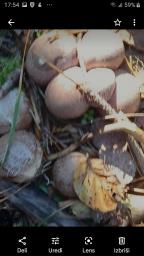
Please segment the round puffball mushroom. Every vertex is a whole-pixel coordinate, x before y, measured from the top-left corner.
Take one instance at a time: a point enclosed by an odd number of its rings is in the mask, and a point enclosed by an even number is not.
[[[140,101],[140,83],[137,79],[137,78],[130,74],[126,72],[120,72],[116,77],[116,87],[112,96],[109,102],[112,107],[116,109],[114,110],[120,111],[120,110],[126,113],[132,113],[137,111],[139,107]]]
[[[9,129],[12,123],[13,119],[14,110],[18,95],[18,89],[12,89],[7,95],[1,99],[0,100],[0,134],[4,134],[4,133],[8,132]],[[20,100],[19,111],[16,125],[16,129],[24,129],[29,128],[32,122],[32,117],[29,110],[30,106],[29,100],[28,99],[24,93],[22,91]]]
[[[89,106],[88,105],[83,98],[83,97],[80,92],[76,89],[76,84],[82,84],[83,82],[83,74],[80,68],[78,67],[74,67],[64,71],[64,75],[60,74],[57,76],[49,83],[45,92],[45,100],[48,110],[57,117],[63,119],[70,119],[79,117],[87,111]],[[70,80],[66,77],[68,77],[74,81]]]
[[[73,186],[73,179],[74,173],[77,168],[81,162],[86,161],[87,157],[83,154],[78,152],[72,152],[66,156],[59,159],[55,162],[53,169],[53,178],[56,189],[63,195],[69,198],[73,198],[77,196],[76,195]]]
[[[120,37],[115,33],[111,30],[89,30],[84,36],[82,40],[80,48],[87,70],[98,67],[105,67],[110,68],[115,70],[116,69],[121,65],[124,59],[124,46],[122,41]]]
[[[42,87],[47,85],[50,80],[55,76],[57,75],[57,72],[46,63],[51,63],[57,66],[60,70],[65,70],[71,67],[78,65],[77,50],[76,39],[74,36],[70,35],[66,35],[59,38],[51,41],[51,33],[45,33],[33,42],[28,52],[26,60],[26,68],[28,73],[33,80]]]
[[[115,87],[115,74],[111,69],[105,68],[97,68],[90,70],[87,74],[87,89],[91,91],[93,95],[97,94],[97,93],[107,101],[110,99],[114,91]],[[97,105],[96,103],[92,103],[91,106],[96,107],[97,107]]]
[[[34,178],[36,175],[41,164],[42,158],[42,150],[38,141],[32,133],[23,130],[21,131],[17,131],[14,136],[13,139],[12,145],[11,145],[9,153],[2,167],[0,167],[0,177],[7,178],[14,182],[21,183],[26,182]],[[7,145],[8,139],[8,133],[0,138],[0,161],[2,161],[4,157]]]

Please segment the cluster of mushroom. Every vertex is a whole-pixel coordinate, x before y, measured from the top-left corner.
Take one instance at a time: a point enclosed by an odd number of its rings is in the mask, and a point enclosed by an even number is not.
[[[37,84],[43,88],[46,88],[45,93],[45,100],[48,110],[54,115],[59,118],[66,119],[70,119],[79,117],[85,113],[90,106],[97,108],[97,104],[91,104],[87,103],[81,94],[76,88],[77,83],[85,87],[83,88],[90,90],[93,94],[98,93],[106,100],[117,110],[121,110],[124,112],[136,112],[138,109],[140,101],[140,95],[139,91],[140,83],[135,77],[121,68],[125,55],[124,43],[118,34],[111,30],[89,30],[84,33],[80,43],[75,36],[69,33],[63,33],[57,38],[52,38],[50,33],[45,33],[34,41],[28,52],[26,62],[26,68],[29,75]],[[86,74],[84,77],[79,61],[79,52],[82,57],[86,70]]]
[[[14,182],[21,183],[26,182],[34,178],[38,171],[41,164],[42,158],[42,150],[39,142],[36,138],[32,132],[26,131],[31,127],[32,121],[32,117],[30,111],[30,103],[27,97],[23,91],[21,94],[19,105],[19,110],[17,119],[16,124],[16,131],[13,138],[12,143],[10,147],[6,159],[4,154],[6,154],[9,136],[9,133],[8,133],[13,122],[15,106],[18,98],[19,92],[16,87],[9,92],[4,97],[0,99],[0,159],[0,177],[9,179]]]
[[[45,90],[45,102],[48,109],[54,116],[63,119],[71,119],[79,117],[85,113],[89,107],[99,108],[96,103],[88,102],[78,90],[76,85],[81,85],[85,91],[91,91],[92,95],[100,94],[116,111],[120,110],[126,113],[131,112],[135,112],[138,110],[140,101],[140,93],[139,88],[141,83],[137,78],[126,71],[122,67],[125,56],[125,50],[122,38],[115,32],[111,30],[89,30],[84,32],[81,41],[69,31],[69,33],[62,31],[57,35],[50,32],[45,33],[34,41],[28,52],[26,60],[26,68],[29,75],[38,85]],[[73,197],[78,196],[80,200],[93,209],[98,209],[103,212],[114,210],[116,207],[115,195],[121,196],[124,192],[126,185],[135,177],[136,168],[135,164],[129,153],[125,151],[126,138],[121,134],[110,134],[105,136],[96,136],[93,141],[94,146],[98,149],[100,159],[89,159],[91,167],[89,166],[87,157],[83,154],[78,152],[74,152],[56,161],[53,168],[53,176],[55,187],[66,197]],[[107,167],[110,167],[112,174],[107,180],[109,173],[103,174],[105,167],[103,160],[105,161]],[[85,73],[83,71],[80,61],[81,56],[84,65]],[[99,165],[101,166],[101,171],[100,175],[96,174]]]
[[[118,200],[124,196],[126,187],[133,179],[136,173],[136,165],[133,159],[130,154],[127,150],[127,135],[122,132],[113,132],[106,134],[100,134],[93,138],[93,144],[98,150],[99,154],[99,158],[91,158],[82,153],[78,152],[74,152],[69,154],[64,157],[58,159],[55,163],[53,169],[53,178],[56,189],[63,195],[66,197],[73,198],[77,197],[89,207],[95,210],[99,210],[102,212],[106,212],[111,211],[116,209],[117,204]]]

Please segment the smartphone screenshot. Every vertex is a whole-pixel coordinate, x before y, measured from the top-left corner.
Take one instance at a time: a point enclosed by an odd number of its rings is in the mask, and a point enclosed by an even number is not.
[[[43,255],[72,255],[108,255],[112,256],[117,255],[143,255],[144,233],[144,15],[144,1],[112,1],[98,2],[90,1],[86,2],[49,0],[42,1],[0,1],[0,242],[0,255]]]

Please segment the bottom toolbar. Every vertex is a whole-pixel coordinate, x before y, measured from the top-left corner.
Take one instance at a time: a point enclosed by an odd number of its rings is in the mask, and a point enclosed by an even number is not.
[[[68,256],[69,254],[76,255],[138,255],[144,255],[142,254],[144,239],[144,228],[114,228],[94,227],[90,228],[86,227],[78,228],[54,228],[50,227],[44,228],[38,227],[40,228],[0,228],[0,234],[1,246],[0,250],[1,255],[32,255],[59,255],[64,255]]]

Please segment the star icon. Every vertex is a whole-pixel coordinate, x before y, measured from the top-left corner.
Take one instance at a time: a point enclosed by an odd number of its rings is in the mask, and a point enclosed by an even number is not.
[[[117,18],[114,22],[115,24],[115,26],[120,26],[122,21]]]

